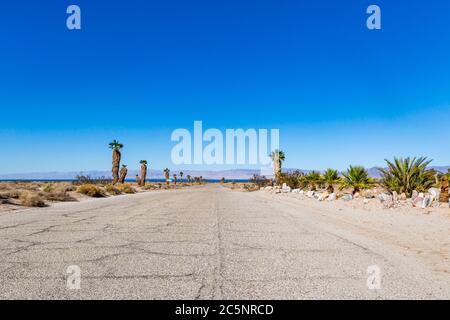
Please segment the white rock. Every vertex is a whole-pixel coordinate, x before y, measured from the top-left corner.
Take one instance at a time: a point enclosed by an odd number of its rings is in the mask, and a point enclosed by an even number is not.
[[[337,197],[336,193],[331,193],[327,199],[329,201],[333,201],[337,199]]]

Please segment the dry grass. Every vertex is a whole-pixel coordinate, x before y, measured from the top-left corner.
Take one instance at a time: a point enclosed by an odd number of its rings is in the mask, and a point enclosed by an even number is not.
[[[101,197],[105,197],[105,193],[104,190],[97,186],[93,184],[84,184],[80,186],[79,186],[77,190],[77,192],[91,197],[95,197],[97,198]]]
[[[44,201],[40,195],[29,192],[22,192],[20,196],[20,203],[22,206],[33,207],[42,207],[46,206],[45,202]]]
[[[129,184],[126,184],[126,183],[118,186],[118,190],[124,193],[128,194],[132,194],[136,193],[136,189],[134,188]]]

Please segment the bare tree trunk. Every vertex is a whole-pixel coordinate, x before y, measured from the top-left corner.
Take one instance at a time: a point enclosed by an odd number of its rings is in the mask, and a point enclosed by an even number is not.
[[[115,184],[119,181],[119,169],[121,157],[121,155],[120,151],[116,150],[113,150],[112,159],[112,176],[113,180],[112,183]]]
[[[141,186],[145,186],[145,182],[147,173],[147,165],[145,164],[141,164],[141,179],[140,184]]]
[[[449,184],[448,177],[444,175],[441,181],[441,191],[439,199],[440,202],[447,203],[449,202],[449,197],[450,199],[449,192]]]
[[[123,184],[124,182],[125,184],[126,174],[127,176],[127,171],[128,171],[126,167],[123,167],[122,169],[121,167],[120,174],[119,182]]]

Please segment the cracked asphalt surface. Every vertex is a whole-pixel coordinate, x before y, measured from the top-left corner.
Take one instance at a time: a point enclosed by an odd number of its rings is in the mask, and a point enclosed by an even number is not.
[[[316,221],[314,212],[300,206],[271,202],[255,193],[234,191],[215,184],[174,191],[158,191],[71,203],[59,203],[47,208],[29,209],[0,214],[0,298],[5,299],[312,299],[450,298],[448,276],[434,273],[405,253],[395,251],[371,239],[362,238],[336,226]],[[370,290],[367,286],[367,267],[377,265],[382,271],[381,290]],[[66,284],[67,268],[72,265],[79,266],[81,271],[81,286],[79,290],[69,290]]]

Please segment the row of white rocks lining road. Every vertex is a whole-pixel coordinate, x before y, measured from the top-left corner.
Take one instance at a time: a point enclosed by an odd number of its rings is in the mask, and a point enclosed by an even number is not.
[[[346,193],[339,197],[336,193],[330,193],[327,191],[305,191],[301,189],[293,189],[285,184],[284,182],[282,186],[271,186],[263,187],[262,190],[277,194],[286,193],[301,194],[309,198],[314,198],[320,201],[334,201],[338,199],[341,199],[345,201],[350,201],[357,198],[363,197],[365,203],[369,203],[369,199],[377,199],[382,203],[385,208],[389,208],[401,206],[403,204],[408,203],[415,207],[424,209],[433,206],[439,206],[439,200],[440,190],[436,188],[430,188],[426,193],[414,191],[411,198],[408,199],[406,193],[399,194],[395,191],[391,193],[383,192],[379,189],[365,190],[362,194],[358,193],[352,194]]]

